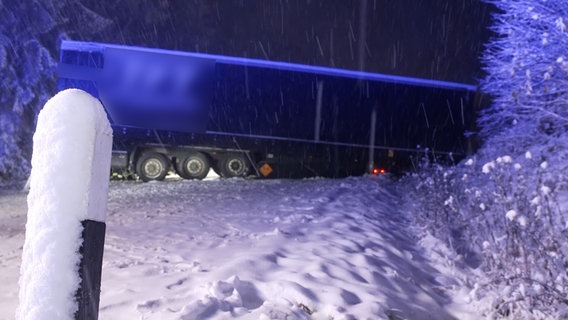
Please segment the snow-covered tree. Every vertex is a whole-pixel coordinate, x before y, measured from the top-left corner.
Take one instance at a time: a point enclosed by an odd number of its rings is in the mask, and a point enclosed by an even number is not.
[[[568,132],[568,2],[564,0],[486,0],[497,8],[492,29],[497,36],[489,43],[483,57],[487,76],[482,82],[483,91],[493,96],[493,105],[482,114],[479,121],[484,139],[493,137],[493,143],[506,147],[510,151],[520,151],[530,145],[544,143]]]
[[[568,241],[565,199],[568,193],[568,66],[568,0],[484,0],[495,6],[494,26],[495,38],[488,44],[483,58],[487,75],[481,84],[483,91],[492,96],[492,105],[481,113],[479,123],[484,144],[473,157],[453,168],[446,168],[426,163],[410,184],[416,188],[421,208],[415,218],[417,223],[453,248],[466,265],[479,269],[482,273],[473,277],[470,296],[478,302],[484,318],[499,319],[567,319],[568,315],[566,293],[568,289]]]
[[[40,108],[56,92],[55,81],[58,39],[66,36],[66,30],[73,30],[73,36],[77,33],[83,36],[89,36],[101,30],[108,23],[76,1],[40,0],[27,1],[5,0],[0,2],[0,66],[0,187],[25,179],[29,171],[29,160],[31,156],[31,139],[35,125],[35,119]]]

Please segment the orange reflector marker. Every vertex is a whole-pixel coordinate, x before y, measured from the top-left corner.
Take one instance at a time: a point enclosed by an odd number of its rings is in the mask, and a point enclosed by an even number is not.
[[[264,175],[262,176],[267,177],[271,172],[272,174],[273,170],[270,165],[269,165],[265,163],[264,165],[260,167],[260,172]]]

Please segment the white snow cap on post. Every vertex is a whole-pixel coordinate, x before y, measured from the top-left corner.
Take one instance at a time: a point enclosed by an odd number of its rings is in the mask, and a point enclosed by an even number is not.
[[[80,283],[78,267],[80,261],[79,250],[81,246],[82,220],[91,220],[104,222],[106,217],[110,163],[112,144],[112,131],[104,110],[100,102],[89,94],[77,89],[69,89],[61,92],[48,101],[39,115],[36,131],[33,138],[32,172],[28,200],[28,211],[25,242],[23,250],[20,278],[19,306],[16,315],[17,319],[73,319],[77,308],[75,295]]]

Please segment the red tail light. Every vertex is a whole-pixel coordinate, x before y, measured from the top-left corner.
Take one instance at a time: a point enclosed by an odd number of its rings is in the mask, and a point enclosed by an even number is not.
[[[373,168],[372,173],[373,175],[384,174],[386,173],[386,170],[383,168]]]

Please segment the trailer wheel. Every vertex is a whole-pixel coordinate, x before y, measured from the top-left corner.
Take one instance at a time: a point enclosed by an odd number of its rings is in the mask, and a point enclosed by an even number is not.
[[[219,164],[218,170],[221,176],[226,178],[237,177],[243,177],[247,175],[249,171],[249,166],[248,161],[243,154],[229,154],[220,159]]]
[[[167,174],[168,168],[168,159],[163,155],[159,153],[149,153],[141,155],[137,162],[136,171],[139,177],[145,182],[156,180],[163,180]]]
[[[194,152],[196,153],[191,153],[184,157],[178,164],[177,171],[180,176],[185,179],[197,179],[201,180],[205,178],[209,172],[210,166],[209,160],[206,155],[200,152]]]

